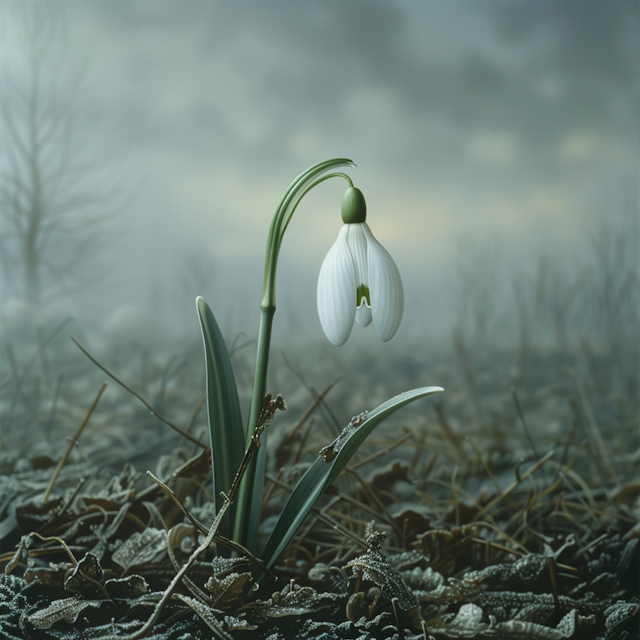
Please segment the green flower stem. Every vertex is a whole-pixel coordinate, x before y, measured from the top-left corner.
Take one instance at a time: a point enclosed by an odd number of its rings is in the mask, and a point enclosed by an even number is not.
[[[283,222],[281,234],[281,239],[298,205],[304,196],[312,189],[324,181],[335,177],[339,177],[343,178],[347,181],[351,188],[353,188],[353,184],[350,178],[347,174],[335,172],[322,177],[310,184],[302,193],[298,198]]]
[[[318,177],[339,166],[355,166],[350,160],[341,158],[326,161],[313,166],[300,175],[291,184],[283,196],[273,216],[267,242],[261,311],[261,318],[258,341],[255,377],[246,435],[246,446],[248,447],[260,414],[266,390],[266,383],[273,318],[276,309],[275,298],[275,282],[278,256],[283,236],[288,224],[300,201],[308,191],[330,177],[344,177],[352,187],[351,180],[345,174],[339,173]],[[243,544],[251,553],[255,553],[262,497],[266,456],[266,431],[262,436],[260,446],[248,465],[241,483],[238,495],[238,506],[233,536],[234,540]]]
[[[258,519],[261,506],[266,447],[266,431],[262,437],[261,446],[255,451],[246,469],[240,485],[238,496],[238,507],[236,514],[233,537],[234,541],[241,541],[254,554],[258,534],[247,528],[247,522],[255,519],[250,515],[256,510]],[[266,392],[266,375],[268,364],[273,318],[275,311],[275,305],[267,308],[261,307],[261,317],[258,341],[256,370],[248,423],[255,428],[259,418],[263,400]],[[246,430],[248,435],[245,448],[248,448],[254,428]],[[253,511],[249,512],[254,504]]]

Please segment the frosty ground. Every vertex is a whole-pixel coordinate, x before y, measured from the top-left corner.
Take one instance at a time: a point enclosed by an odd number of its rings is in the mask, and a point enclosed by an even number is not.
[[[614,346],[585,341],[568,348],[497,348],[468,342],[460,331],[439,347],[410,344],[391,357],[369,350],[329,351],[324,343],[273,349],[268,391],[283,394],[288,406],[268,430],[269,457],[261,539],[268,533],[291,485],[354,416],[405,390],[439,384],[446,392],[405,407],[375,431],[335,488],[304,525],[275,570],[279,582],[264,581],[256,592],[250,589],[257,567],[245,561],[234,564],[222,544],[214,545],[166,605],[148,637],[316,638],[638,638],[640,502],[637,349],[629,344]],[[206,527],[212,522],[210,465],[184,470],[185,463],[202,451],[152,415],[141,402],[88,359],[68,338],[71,333],[101,365],[140,395],[164,418],[207,442],[202,344],[163,336],[101,336],[58,321],[34,334],[5,336],[5,359],[0,376],[1,396],[0,558],[7,573],[0,581],[0,625],[6,637],[61,638],[121,637],[140,628],[199,536],[193,525],[144,471],[166,480],[192,515]],[[228,336],[243,409],[250,397],[254,343],[243,336]],[[41,500],[59,459],[106,378],[108,387],[57,480],[47,504]]]

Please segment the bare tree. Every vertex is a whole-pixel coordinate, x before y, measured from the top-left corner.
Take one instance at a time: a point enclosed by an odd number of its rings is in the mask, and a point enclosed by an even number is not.
[[[91,272],[89,255],[94,256],[98,239],[96,224],[106,219],[105,209],[113,197],[111,183],[93,160],[87,160],[86,138],[80,141],[82,132],[77,119],[77,101],[84,75],[80,68],[73,71],[65,51],[65,18],[62,5],[54,1],[26,1],[6,6],[3,66],[1,79],[0,148],[0,254],[3,280],[8,290],[35,303],[41,302],[47,294],[66,292],[86,281]]]

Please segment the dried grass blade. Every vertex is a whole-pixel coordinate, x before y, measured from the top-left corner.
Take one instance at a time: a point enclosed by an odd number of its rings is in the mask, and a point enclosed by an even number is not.
[[[81,434],[89,420],[108,384],[105,380],[95,398],[85,417],[68,446],[57,466],[44,494],[42,499],[42,503],[46,503],[57,479],[74,446],[77,442]]]
[[[140,401],[149,410],[151,414],[163,422],[168,426],[179,433],[184,437],[202,448],[206,448],[206,445],[200,442],[180,428],[171,422],[155,410],[142,396],[132,389],[113,374],[95,359],[71,336],[71,339],[82,352],[97,366],[116,382]]]

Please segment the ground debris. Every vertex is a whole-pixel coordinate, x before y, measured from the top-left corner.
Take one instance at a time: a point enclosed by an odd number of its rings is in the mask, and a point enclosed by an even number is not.
[[[536,441],[537,459],[513,425],[512,399],[483,400],[486,422],[475,422],[464,399],[453,392],[441,409],[450,434],[442,439],[437,420],[422,416],[418,426],[404,429],[411,437],[383,458],[377,455],[398,442],[398,428],[367,444],[346,475],[300,530],[274,572],[278,579],[252,588],[258,565],[218,538],[186,573],[146,637],[156,640],[206,640],[214,638],[241,640],[392,640],[444,640],[450,638],[541,640],[632,640],[640,636],[640,480],[636,464],[640,445],[635,429],[627,428],[628,448],[619,441],[609,452],[621,480],[615,484],[602,472],[598,449],[580,441],[580,415],[576,435],[568,432],[573,416],[567,396],[553,398],[554,407],[562,403],[564,413]],[[87,440],[62,471],[48,502],[41,500],[56,461],[40,454],[2,454],[0,483],[0,571],[0,587],[0,639],[80,640],[131,635],[140,629],[217,514],[211,498],[211,452],[176,445],[176,438],[156,438],[158,425],[146,423],[138,429],[123,428],[111,439],[111,423],[97,446]],[[263,507],[266,517],[274,518],[293,481],[310,466],[318,450],[339,432],[316,434],[316,429],[301,428],[279,461]],[[177,494],[192,518],[187,518],[166,495],[132,467],[132,460],[146,460],[142,469],[152,468],[162,455],[162,480]],[[362,413],[322,453],[328,460],[338,454],[342,443],[368,416]],[[554,388],[547,384],[545,393],[519,391],[527,418]],[[617,418],[598,407],[593,408],[609,447]],[[546,420],[530,418],[544,432]],[[111,443],[110,453],[101,453],[104,443]],[[477,452],[464,437],[469,433]],[[155,441],[167,443],[160,452]]]

